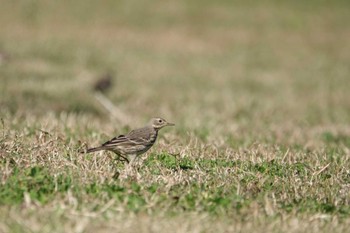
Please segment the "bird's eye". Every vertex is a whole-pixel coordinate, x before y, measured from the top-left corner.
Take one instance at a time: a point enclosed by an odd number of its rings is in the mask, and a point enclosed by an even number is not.
[[[160,119],[157,121],[160,123],[164,122]]]

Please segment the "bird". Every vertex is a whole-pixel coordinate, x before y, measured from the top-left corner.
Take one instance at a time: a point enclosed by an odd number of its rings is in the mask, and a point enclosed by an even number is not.
[[[90,153],[99,151],[104,150],[111,151],[118,155],[120,158],[128,163],[132,164],[138,156],[148,151],[154,144],[156,140],[158,135],[158,131],[164,127],[169,126],[174,126],[175,124],[167,122],[166,120],[160,117],[156,117],[151,119],[149,123],[144,127],[133,130],[126,134],[115,137],[108,141],[104,143],[100,146],[87,149],[85,153]]]
[[[97,80],[93,87],[94,92],[95,91],[100,91],[98,92],[104,93],[108,91],[112,86],[113,82],[112,80],[113,78],[112,74],[108,73],[106,73]]]

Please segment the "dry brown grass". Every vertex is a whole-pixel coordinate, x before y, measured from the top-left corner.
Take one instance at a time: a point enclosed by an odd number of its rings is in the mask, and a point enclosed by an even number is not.
[[[237,2],[157,1],[152,3],[135,1],[119,2],[110,1],[94,2],[77,1],[73,4],[65,2],[28,1],[20,3],[2,1],[0,12],[0,51],[9,55],[0,65],[0,182],[0,232],[214,232],[346,232],[349,224],[350,121],[349,74],[350,49],[348,39],[350,35],[348,2],[339,0],[331,3],[311,1],[307,3],[267,1],[258,2]],[[97,76],[108,71],[115,73],[115,83],[108,97],[133,120],[129,127],[142,126],[150,117],[157,115],[177,124],[175,128],[164,130],[154,148],[144,156],[136,172],[127,177],[122,164],[113,162],[112,154],[100,153],[84,156],[77,152],[84,144],[96,145],[116,134],[124,133],[131,128],[114,122],[94,98],[90,88]],[[116,169],[122,173],[118,180],[113,179]]]

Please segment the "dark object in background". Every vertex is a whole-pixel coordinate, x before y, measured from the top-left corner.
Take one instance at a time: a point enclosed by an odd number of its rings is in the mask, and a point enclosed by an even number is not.
[[[111,73],[106,73],[106,74],[100,77],[96,82],[93,87],[94,95],[96,99],[110,114],[110,116],[120,122],[120,124],[124,125],[128,125],[130,118],[130,116],[129,116],[116,106],[114,104],[106,95],[106,92],[111,88],[113,84],[112,80],[113,78]]]
[[[95,90],[93,91],[98,91],[104,93],[108,91],[112,85],[112,75],[109,73],[106,74],[100,77],[94,85],[93,89]]]

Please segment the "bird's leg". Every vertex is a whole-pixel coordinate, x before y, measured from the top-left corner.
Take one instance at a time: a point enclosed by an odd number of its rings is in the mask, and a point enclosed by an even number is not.
[[[126,165],[126,169],[128,176],[133,175],[134,175],[135,171],[134,167],[135,161],[137,157],[136,153],[135,155],[128,155],[128,161],[131,161]]]
[[[116,160],[129,163],[129,159],[126,157],[118,153],[114,152],[117,156]]]
[[[123,156],[119,155],[119,157],[118,157],[120,161],[122,161],[128,163],[131,161],[127,158]]]
[[[129,164],[129,162],[128,158],[117,153],[115,153],[117,156],[114,161],[119,162],[127,162],[125,163]],[[114,179],[118,179],[120,175],[120,173],[117,169],[116,165],[114,165],[114,167],[116,171],[114,175],[113,176]]]
[[[133,154],[128,156],[128,161],[131,163],[129,163],[131,166],[135,163],[137,156],[136,154]]]

